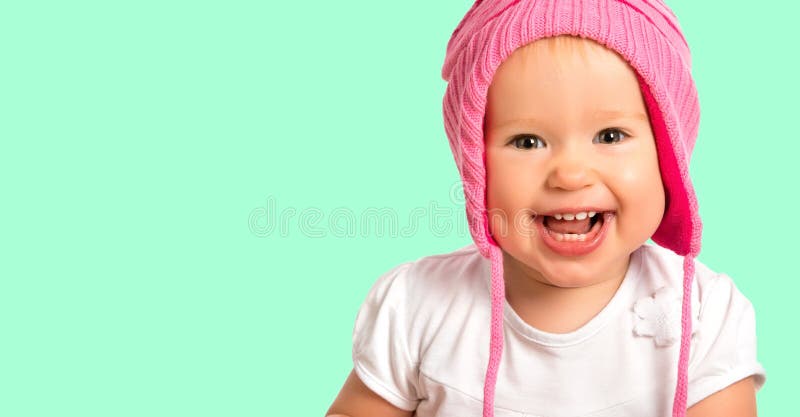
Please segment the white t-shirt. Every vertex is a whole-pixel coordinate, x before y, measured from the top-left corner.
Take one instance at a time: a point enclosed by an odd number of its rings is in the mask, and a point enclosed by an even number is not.
[[[495,417],[670,416],[675,389],[680,341],[680,310],[683,258],[664,248],[647,243],[634,252],[625,278],[610,302],[584,326],[570,333],[547,333],[526,324],[506,301],[504,325],[504,345],[495,393]],[[376,281],[357,315],[353,336],[353,359],[355,372],[370,389],[400,409],[415,410],[418,417],[459,417],[480,416],[490,340],[490,263],[473,244],[450,253],[425,257],[393,267]],[[756,356],[755,312],[751,304],[727,275],[714,272],[697,260],[693,294],[694,329],[691,343],[687,407],[745,377],[755,375],[756,388],[761,389],[767,376]]]

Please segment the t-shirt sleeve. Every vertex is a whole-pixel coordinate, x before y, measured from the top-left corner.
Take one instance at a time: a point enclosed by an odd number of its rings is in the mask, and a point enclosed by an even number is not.
[[[409,411],[415,410],[419,402],[418,393],[419,379],[418,362],[412,355],[408,344],[410,324],[407,284],[407,272],[412,264],[406,263],[395,267],[382,275],[371,288],[357,315],[354,328],[352,357],[355,371],[364,384],[377,394],[397,407]]]
[[[736,382],[749,376],[754,376],[756,392],[763,386],[766,380],[765,371],[761,363],[757,360],[755,311],[751,303],[738,289],[730,277],[721,273],[709,280],[707,293],[702,295],[703,300],[700,309],[698,340],[693,344],[688,373],[689,383],[687,398],[687,406],[691,406],[712,394],[721,390]]]

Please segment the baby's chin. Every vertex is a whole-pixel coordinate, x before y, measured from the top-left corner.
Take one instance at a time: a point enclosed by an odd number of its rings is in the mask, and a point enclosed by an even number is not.
[[[577,288],[584,288],[593,286],[604,283],[603,279],[598,281],[596,276],[589,277],[571,276],[567,277],[562,276],[558,277],[546,277],[547,281],[542,283],[552,287],[564,289]]]
[[[537,283],[551,287],[567,289],[589,287],[603,284],[609,281],[619,281],[625,271],[614,270],[610,265],[599,265],[595,262],[585,260],[568,260],[540,259],[527,259],[527,257],[513,258],[513,262],[518,263],[514,269],[514,276],[536,281]]]
[[[540,276],[535,278],[541,283],[553,287],[566,289],[571,288],[580,288],[593,286],[604,282],[596,272],[587,271],[582,268],[562,268],[555,268],[553,269],[540,272]]]

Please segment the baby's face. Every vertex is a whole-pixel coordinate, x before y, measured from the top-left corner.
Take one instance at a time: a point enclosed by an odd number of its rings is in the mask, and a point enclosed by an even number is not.
[[[487,169],[487,200],[491,233],[502,249],[513,258],[510,271],[522,271],[542,282],[562,287],[582,287],[621,277],[625,272],[630,254],[652,236],[664,215],[665,194],[660,175],[655,143],[641,92],[633,69],[617,53],[585,39],[572,40],[586,44],[586,58],[577,50],[560,45],[552,51],[554,38],[540,40],[516,51],[499,67],[489,88],[485,125]],[[555,213],[577,214],[582,209],[599,212],[593,217],[575,221],[557,220]]]

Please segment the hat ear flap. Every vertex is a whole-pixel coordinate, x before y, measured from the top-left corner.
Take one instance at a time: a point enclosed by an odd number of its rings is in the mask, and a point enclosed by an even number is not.
[[[678,162],[679,140],[670,138],[668,130],[659,104],[651,92],[650,87],[638,73],[636,74],[647,110],[657,150],[660,173],[665,193],[665,210],[661,222],[651,238],[656,243],[663,247],[669,248],[679,255],[686,255],[690,252],[699,253],[699,231],[697,239],[692,238],[695,234],[695,224],[700,220],[693,215],[692,200],[696,207],[696,198],[689,179],[688,167],[684,170]]]

